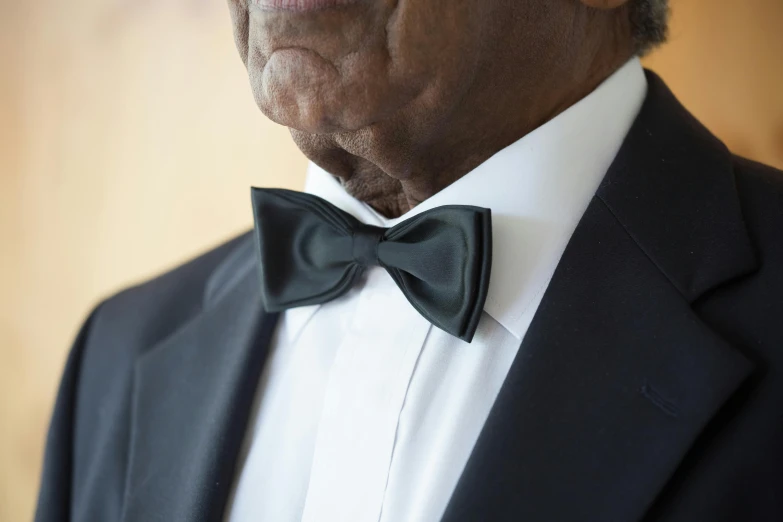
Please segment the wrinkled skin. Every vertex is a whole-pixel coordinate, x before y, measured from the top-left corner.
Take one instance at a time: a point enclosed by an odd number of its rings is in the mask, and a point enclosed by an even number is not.
[[[237,46],[246,66],[255,100],[265,116],[289,128],[298,147],[313,161],[340,178],[347,190],[388,217],[398,216],[461,177],[494,154],[582,98],[634,54],[626,0],[362,0],[332,8],[303,12],[264,9],[253,0],[229,0]]]

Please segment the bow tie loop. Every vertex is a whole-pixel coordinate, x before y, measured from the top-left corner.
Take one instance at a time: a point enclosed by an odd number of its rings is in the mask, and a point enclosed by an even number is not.
[[[487,294],[491,265],[491,214],[489,209],[456,205],[438,207],[421,213],[389,229],[363,224],[352,216],[319,197],[287,190],[252,188],[252,194],[263,303],[266,310],[272,312],[289,308],[327,302],[346,293],[365,269],[375,265],[384,267],[413,307],[434,325],[469,343],[476,330]]]

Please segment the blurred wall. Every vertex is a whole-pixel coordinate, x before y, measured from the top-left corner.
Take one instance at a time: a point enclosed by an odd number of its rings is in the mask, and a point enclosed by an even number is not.
[[[89,309],[103,296],[167,268],[250,226],[249,185],[300,187],[306,163],[284,129],[263,119],[252,101],[244,71],[234,49],[227,12],[221,0],[73,0],[69,2],[0,0],[0,253],[0,522],[29,520],[33,508],[47,422],[68,346]],[[783,168],[783,6],[781,0],[672,0],[675,12],[670,44],[646,60],[709,127],[740,153]]]

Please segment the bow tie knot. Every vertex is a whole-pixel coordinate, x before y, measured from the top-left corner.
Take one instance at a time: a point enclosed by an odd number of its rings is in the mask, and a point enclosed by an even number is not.
[[[265,310],[275,312],[294,307],[323,303],[339,297],[348,291],[362,271],[372,266],[384,267],[413,307],[434,325],[467,342],[473,338],[486,299],[491,265],[491,218],[489,209],[455,205],[439,207],[422,212],[388,229],[361,223],[352,216],[319,197],[287,190],[252,188],[252,195],[257,245],[260,256],[261,293]]]
[[[352,232],[353,243],[352,248],[353,259],[363,267],[367,267],[380,265],[378,254],[379,246],[387,229],[384,228],[365,224],[359,224]]]

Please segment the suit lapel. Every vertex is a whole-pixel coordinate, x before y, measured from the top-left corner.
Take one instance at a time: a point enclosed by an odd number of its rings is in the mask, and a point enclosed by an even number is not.
[[[633,521],[642,518],[709,421],[751,372],[753,364],[699,320],[689,304],[718,284],[754,270],[757,263],[742,222],[728,152],[681,107],[658,78],[648,72],[649,95],[627,139],[571,239],[495,403],[443,518],[444,522],[466,522],[476,520],[592,520]]]
[[[151,349],[137,361],[135,372],[128,482],[123,521],[175,521],[204,522],[221,520],[234,475],[235,464],[245,431],[255,390],[277,317],[262,312],[256,271],[242,270],[243,275],[206,306],[202,313],[170,337]]]
[[[702,324],[687,303],[629,237],[600,200],[594,199],[576,232],[517,355],[451,501],[444,522],[483,520],[589,520],[634,521],[641,517],[706,424],[751,369],[747,360]]]

